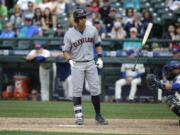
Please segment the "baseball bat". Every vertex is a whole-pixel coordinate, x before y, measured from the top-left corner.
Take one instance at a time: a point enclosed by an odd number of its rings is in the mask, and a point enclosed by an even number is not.
[[[138,56],[136,60],[135,64],[132,70],[135,71],[136,66],[139,60],[141,50],[143,47],[145,45],[150,33],[153,26],[153,24],[151,23],[149,23],[146,30],[142,41],[142,45],[139,51]]]

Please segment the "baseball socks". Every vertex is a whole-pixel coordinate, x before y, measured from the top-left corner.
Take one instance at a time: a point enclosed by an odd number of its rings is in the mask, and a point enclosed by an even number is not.
[[[83,125],[84,122],[83,117],[82,109],[81,102],[81,97],[73,97],[74,110],[75,114],[75,123],[78,125]]]
[[[92,96],[91,99],[92,103],[94,107],[95,112],[96,114],[95,119],[97,123],[98,124],[103,125],[107,125],[108,124],[108,120],[107,122],[103,117],[100,112],[100,95],[96,95],[98,96]]]

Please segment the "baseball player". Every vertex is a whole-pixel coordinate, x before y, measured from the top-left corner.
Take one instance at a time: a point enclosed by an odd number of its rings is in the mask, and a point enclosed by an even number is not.
[[[103,68],[102,53],[102,49],[100,45],[101,40],[95,27],[94,26],[86,25],[86,17],[87,15],[86,10],[82,9],[76,9],[73,13],[74,20],[75,24],[74,27],[69,29],[66,33],[64,39],[63,53],[65,58],[69,63],[71,66],[72,81],[73,93],[72,91],[75,116],[75,123],[79,125],[83,125],[83,115],[81,103],[82,92],[83,88],[84,78],[86,79],[89,85],[91,97],[91,100],[96,114],[95,119],[97,123],[103,125],[107,125],[108,123],[103,117],[101,114],[100,107],[100,85],[98,76],[97,67],[98,65],[98,68]],[[95,65],[93,50],[95,46],[96,50],[96,51],[98,55],[98,59],[96,64]]]
[[[153,74],[149,74],[147,77],[147,82],[151,88],[156,89],[160,88],[160,89],[168,91],[173,94],[169,95],[165,101],[168,106],[176,115],[180,117],[180,62],[176,61],[170,61],[169,63],[164,66],[162,70],[163,74],[166,78],[169,81],[167,81],[163,83],[157,79],[155,75]],[[180,125],[180,121],[179,119],[179,123]]]
[[[44,101],[49,101],[49,73],[52,66],[50,63],[43,63],[46,59],[47,58],[51,56],[50,51],[47,50],[42,47],[43,46],[39,44],[35,44],[35,49],[34,49],[31,51],[29,53],[26,57],[26,60],[34,60],[38,62],[40,62],[39,70],[39,74],[41,87],[41,100]]]
[[[137,64],[136,67],[135,71],[132,70],[134,66],[134,64],[128,63],[123,63],[121,67],[121,76],[122,78],[116,81],[115,86],[115,98],[117,103],[121,101],[122,99],[121,92],[122,94],[122,87],[125,85],[129,85],[127,84],[131,85],[130,91],[128,99],[129,102],[133,102],[134,100],[137,89],[137,86],[141,84],[141,77],[145,72],[145,68],[143,64]],[[129,58],[134,58],[135,54],[134,50],[129,50],[128,52]]]

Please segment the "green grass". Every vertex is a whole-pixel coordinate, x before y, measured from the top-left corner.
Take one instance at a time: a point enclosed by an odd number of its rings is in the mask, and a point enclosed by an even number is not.
[[[70,118],[74,117],[73,111],[73,107],[71,102],[41,102],[21,101],[0,101],[0,117],[31,117],[35,118],[39,117],[44,118],[42,117],[55,118]],[[166,105],[162,104],[128,104],[124,103],[120,104],[108,103],[102,103],[102,114],[107,118],[112,118],[139,119],[175,119],[177,118],[169,109]],[[94,118],[94,111],[92,106],[90,102],[87,102],[83,103],[83,111],[86,118]]]

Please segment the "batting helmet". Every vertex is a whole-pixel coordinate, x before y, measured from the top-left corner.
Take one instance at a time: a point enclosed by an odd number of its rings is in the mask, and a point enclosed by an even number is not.
[[[73,13],[73,15],[75,22],[79,20],[80,18],[85,17],[88,15],[89,14],[87,14],[85,9],[76,9]]]
[[[180,62],[174,60],[172,61],[171,61],[167,64],[164,66],[162,71],[163,73],[167,78],[167,79],[173,77],[173,76],[169,74],[172,70],[176,69],[180,69]]]

